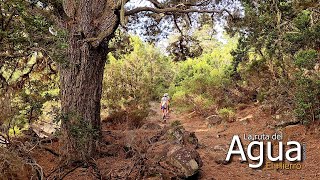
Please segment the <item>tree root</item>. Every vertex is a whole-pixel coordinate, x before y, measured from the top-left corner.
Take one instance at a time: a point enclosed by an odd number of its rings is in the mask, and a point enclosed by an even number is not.
[[[59,176],[61,180],[64,178],[69,174],[74,171],[78,168],[82,166],[83,165],[79,165],[75,167],[65,173],[61,176]],[[55,177],[55,179],[56,179],[56,178]]]
[[[57,157],[60,157],[61,155],[53,150],[53,149],[50,148],[42,145],[39,145],[40,148],[45,150]]]
[[[44,171],[43,173],[43,168],[38,164],[34,161],[32,160],[34,162],[30,163],[26,163],[29,165],[36,171],[37,175],[39,180],[43,180],[45,176]]]
[[[93,162],[77,161],[70,163],[69,161],[65,161],[65,163],[63,163],[53,170],[46,178],[49,179],[57,179],[61,180],[63,179],[71,173],[78,169],[79,168],[87,168],[92,167],[95,173],[93,175],[98,179],[102,179],[102,177],[100,171],[97,166],[96,163]]]

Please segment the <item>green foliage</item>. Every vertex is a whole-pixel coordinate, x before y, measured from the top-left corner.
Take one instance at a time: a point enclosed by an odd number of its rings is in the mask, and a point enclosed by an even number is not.
[[[117,29],[115,33],[115,37],[111,39],[111,40],[109,43],[110,49],[113,49],[112,56],[118,59],[122,58],[123,55],[128,54],[132,51],[133,51],[133,45],[129,34],[124,32],[120,29]]]
[[[171,124],[171,127],[177,127],[182,125],[180,121],[178,120],[174,120],[176,121],[171,122],[170,126]]]
[[[295,55],[295,57],[294,61],[295,65],[296,65],[301,68],[309,69],[310,70],[314,68],[316,61],[317,63],[318,52],[315,50],[300,50],[302,51],[298,51]]]
[[[57,72],[53,59],[59,60],[55,54],[63,58],[64,56],[64,47],[57,46],[64,43],[66,35],[59,30],[56,36],[49,33],[49,27],[52,27],[52,23],[44,16],[35,12],[30,6],[29,2],[21,0],[14,0],[10,1],[0,1],[0,16],[0,99],[5,100],[6,108],[0,110],[2,114],[7,114],[0,118],[0,122],[6,133],[17,132],[28,124],[38,120],[42,113],[42,106],[45,102],[57,100],[58,93],[52,91],[58,91],[57,84],[58,79]]]
[[[217,101],[219,97],[223,92],[223,89],[227,87],[230,82],[228,69],[230,69],[232,57],[230,53],[232,49],[234,49],[236,45],[236,38],[232,39],[225,36],[226,43],[224,44],[213,39],[206,42],[213,45],[203,50],[207,53],[202,54],[200,57],[192,59],[190,58],[185,61],[179,62],[177,64],[177,71],[174,78],[173,83],[170,88],[174,105],[186,110],[192,110],[204,116]]]
[[[263,102],[266,98],[266,92],[262,91],[259,91],[257,96],[257,100],[260,102]]]
[[[305,124],[308,124],[315,121],[320,119],[320,81],[319,76],[316,80],[311,77],[307,77],[300,73],[300,74],[295,75],[297,76],[297,88],[295,92],[295,99],[296,106],[294,111],[296,116],[299,120]]]
[[[223,108],[218,110],[218,115],[224,120],[228,122],[233,122],[235,119],[235,114],[233,109],[231,108]]]
[[[72,143],[76,144],[74,146],[80,151],[85,151],[85,148],[89,148],[86,146],[91,143],[89,142],[92,141],[92,137],[95,139],[97,139],[99,135],[98,133],[99,131],[98,130],[93,128],[90,122],[87,121],[82,118],[72,116],[72,124],[68,130],[69,131],[68,133],[72,138],[75,141]]]
[[[192,105],[188,100],[187,97],[187,92],[182,88],[172,88],[171,86],[170,94],[173,94],[172,98],[173,100],[172,104],[174,105],[172,106],[178,107],[182,111],[186,111],[191,110],[193,106]]]
[[[307,1],[262,1],[256,2],[244,0],[242,2],[245,8],[245,16],[234,20],[229,25],[228,32],[232,34],[240,33],[240,39],[238,47],[233,53],[233,75],[237,75],[237,79],[243,82],[247,82],[247,86],[252,87],[259,90],[258,95],[258,99],[263,99],[270,102],[273,106],[277,106],[277,109],[281,108],[295,112],[297,118],[303,122],[318,119],[318,92],[316,89],[318,86],[319,72],[316,67],[318,66],[319,55],[318,51],[320,43],[320,20],[320,13],[316,10],[318,7],[318,2],[313,0]],[[278,107],[278,103],[282,103],[281,107]],[[236,84],[242,84],[240,81]]]
[[[135,111],[141,110],[148,111],[149,103],[152,100],[159,100],[159,99],[170,85],[174,72],[174,65],[169,58],[161,54],[160,51],[151,45],[143,42],[137,37],[131,37],[131,45],[133,48],[132,52],[122,55],[121,58],[117,59],[111,54],[109,54],[108,61],[109,62],[106,66],[104,81],[104,88],[102,101],[110,115],[116,111],[125,110]]]
[[[96,140],[100,138],[99,130],[95,127],[93,127],[92,122],[89,121],[85,119],[78,114],[74,112],[70,112],[72,113],[62,113],[56,114],[54,121],[56,123],[60,123],[65,125],[64,129],[56,134],[65,136],[71,140],[72,140],[70,145],[73,149],[79,151],[77,152],[85,153],[88,148],[94,143],[93,140]],[[82,153],[83,157],[87,155]]]
[[[307,10],[303,10],[303,11],[299,13],[297,17],[294,19],[294,23],[296,27],[300,30],[305,30],[309,28],[310,24],[310,19],[311,21],[310,16],[311,12]]]

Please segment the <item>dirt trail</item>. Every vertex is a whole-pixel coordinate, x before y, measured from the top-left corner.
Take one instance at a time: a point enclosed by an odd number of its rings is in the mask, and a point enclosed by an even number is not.
[[[250,169],[247,162],[240,162],[239,157],[235,156],[232,160],[232,162],[227,164],[224,162],[231,140],[234,135],[239,135],[242,140],[243,146],[246,151],[249,140],[243,140],[243,135],[256,134],[271,134],[275,133],[275,129],[270,126],[276,122],[269,114],[265,113],[260,106],[252,104],[238,109],[236,112],[236,121],[231,123],[222,123],[218,125],[207,126],[205,118],[200,117],[193,113],[180,114],[173,107],[166,124],[162,122],[161,113],[158,103],[153,102],[150,104],[151,112],[147,119],[147,122],[153,122],[162,126],[169,126],[174,121],[180,121],[187,131],[195,132],[201,146],[197,150],[201,157],[203,164],[198,177],[205,180],[216,179],[230,180],[247,179],[320,179],[320,147],[319,143],[320,135],[320,125],[316,126],[308,130],[303,125],[295,125],[276,130],[283,133],[283,142],[285,145],[288,140],[294,140],[306,145],[307,155],[305,161],[301,163],[302,170],[268,169]],[[126,130],[123,124],[118,125],[119,130],[115,125],[106,126],[109,123],[103,123],[104,130],[104,138],[106,143],[108,156],[100,158],[96,160],[99,168],[102,174],[107,177],[111,172],[116,175],[122,172],[126,172],[126,167],[131,167],[133,162],[132,159],[124,158],[122,142],[128,141],[125,138],[128,134],[133,137],[135,130]],[[36,149],[33,154],[46,173],[52,172],[56,167],[60,160],[44,149]],[[93,179],[91,169],[78,168],[76,172],[70,173],[66,179]],[[57,143],[47,145],[58,152],[61,144]],[[275,146],[275,154],[279,147]],[[111,127],[115,128],[112,131]]]
[[[193,114],[180,114],[173,110],[166,124],[162,123],[161,118],[161,112],[157,103],[151,103],[151,109],[154,113],[148,118],[148,121],[156,122],[162,126],[168,125],[172,122],[177,120],[189,131],[195,132],[201,146],[198,150],[203,161],[203,166],[200,172],[200,179],[284,179],[320,179],[320,157],[318,153],[320,152],[319,137],[319,133],[307,133],[305,127],[301,125],[288,126],[288,127],[278,130],[277,132],[282,132],[284,144],[290,139],[306,144],[307,148],[307,159],[301,163],[302,167],[302,170],[270,169],[263,168],[261,169],[250,169],[247,163],[240,162],[239,156],[234,157],[231,163],[227,164],[223,162],[226,156],[231,140],[234,135],[238,135],[242,139],[244,134],[248,135],[251,134],[266,134],[273,135],[276,131],[269,125],[275,122],[271,116],[263,112],[259,106],[255,105],[249,105],[236,112],[236,121],[232,123],[222,123],[209,128],[206,124],[206,120]],[[245,150],[249,141],[241,140],[244,145]],[[277,145],[274,147],[277,152],[278,147]],[[265,155],[266,153],[266,145],[265,147]]]
[[[164,123],[163,119],[162,118],[162,114],[159,103],[155,102],[151,102],[150,105],[150,113],[148,117],[147,118],[147,122],[151,122],[159,124],[160,126],[164,126],[170,124],[173,120],[177,120],[178,119],[180,115],[175,113],[174,110],[170,112],[167,119],[167,123]]]

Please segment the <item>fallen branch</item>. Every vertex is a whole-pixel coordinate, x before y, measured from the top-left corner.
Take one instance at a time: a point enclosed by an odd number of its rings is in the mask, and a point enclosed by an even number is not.
[[[60,176],[60,180],[61,180],[67,176],[69,174],[77,169],[83,165],[84,164],[80,164],[70,170],[61,177]]]
[[[40,148],[45,150],[49,152],[55,156],[58,157],[62,156],[61,155],[53,150],[53,149],[50,148],[45,146],[39,145]]]
[[[293,125],[301,124],[301,121],[299,120],[295,120],[297,121],[289,121],[287,122],[283,121],[280,123],[275,125],[274,127],[277,128],[283,128],[288,126]]]
[[[53,170],[53,171],[49,173],[46,177],[47,179],[51,179],[49,177],[56,172],[61,170],[63,168],[68,166],[67,163],[62,163],[64,164],[59,165],[54,169]]]
[[[39,180],[43,180],[44,179],[44,175],[43,168],[33,160],[32,161],[34,162],[30,163],[26,163],[29,165],[36,171],[37,175]]]

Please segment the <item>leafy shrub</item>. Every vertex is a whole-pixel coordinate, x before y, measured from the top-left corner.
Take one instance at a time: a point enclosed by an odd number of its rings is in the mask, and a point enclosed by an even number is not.
[[[176,127],[182,125],[180,121],[178,120],[174,120],[176,121],[171,122],[170,126],[171,124],[171,127]]]
[[[174,106],[179,108],[182,111],[194,111],[198,114],[204,116],[208,115],[207,114],[211,109],[214,103],[213,102],[210,98],[203,96],[205,95],[189,94],[185,94],[187,93],[183,91],[179,91],[173,94],[174,103]]]
[[[188,101],[187,96],[187,92],[183,90],[179,90],[176,89],[169,91],[174,93],[172,93],[173,95],[172,94],[173,103],[172,101],[173,106],[178,107],[183,111],[187,111],[191,109],[193,107],[191,107],[189,102]],[[175,90],[177,91],[174,91]]]
[[[301,75],[297,75],[297,85],[295,93],[295,109],[294,111],[296,116],[302,123],[307,124],[311,122],[312,121],[319,120],[320,118],[320,79],[312,79],[308,77],[306,77],[300,74]]]
[[[219,110],[218,111],[218,115],[224,120],[228,122],[232,122],[235,121],[235,114],[233,109],[231,108],[223,108]]]
[[[193,110],[204,116],[207,116],[207,112],[209,112],[211,107],[213,106],[213,101],[208,98],[207,98],[200,94],[201,95],[196,95],[190,100],[192,100],[194,105]]]
[[[174,80],[170,87],[170,91],[174,105],[183,110],[194,111],[199,114],[205,116],[216,106],[214,104],[226,102],[224,94],[226,89],[230,83],[229,73],[228,70],[231,64],[232,57],[230,52],[235,46],[232,40],[228,38],[228,43],[224,44],[215,44],[215,48],[209,47],[204,51],[206,52],[199,57],[194,59],[188,59],[185,61],[177,63],[177,68]],[[212,40],[209,44],[215,41]]]
[[[147,43],[142,42],[138,37],[134,36],[130,38],[130,43],[133,48],[133,50],[127,54],[123,54],[117,58],[110,53],[108,57],[108,63],[105,70],[104,76],[102,105],[108,113],[106,116],[111,116],[107,119],[114,119],[115,122],[121,122],[128,121],[130,127],[139,127],[148,113],[149,109],[149,102],[155,100],[159,101],[159,99],[167,90],[172,80],[174,72],[174,65],[172,61],[153,46]]]
[[[295,55],[295,62],[294,60],[295,65],[296,65],[301,68],[309,69],[310,70],[314,68],[315,64],[317,61],[318,54],[316,50],[310,49],[312,50],[304,50],[298,51]]]
[[[307,29],[309,27],[310,23],[310,16],[311,12],[307,10],[302,10],[304,11],[300,11],[302,12],[298,14],[298,15],[294,20],[294,22],[295,26],[301,30]]]
[[[140,128],[145,122],[145,120],[148,115],[148,110],[146,109],[135,109],[127,108],[127,110],[120,110],[112,112],[104,121],[111,123],[114,125],[119,124],[117,125],[122,125],[122,128],[129,129],[133,129]]]
[[[318,5],[317,1],[309,0],[307,1],[279,1],[276,3],[278,8],[278,13],[273,13],[269,10],[274,7],[274,3],[270,1],[261,1],[254,3],[247,1],[245,4],[245,16],[239,21],[230,26],[230,32],[238,32],[240,36],[237,49],[232,53],[234,57],[233,66],[233,76],[235,80],[239,80],[234,84],[238,85],[242,82],[247,87],[257,90],[257,95],[255,98],[269,105],[272,113],[282,114],[283,113],[292,115],[294,110],[296,117],[302,122],[315,120],[318,119],[319,110],[319,72],[317,66],[317,61],[319,61],[319,45],[320,27],[319,14],[314,10]]]
[[[4,87],[0,87],[0,124],[1,128],[11,135],[17,135],[21,129],[26,128],[29,124],[41,119],[41,115],[43,114],[43,105],[48,102],[56,102],[59,96],[58,81],[58,75],[50,72],[43,63],[45,63],[42,53],[35,53],[29,58],[18,60],[22,67],[12,70],[8,67],[3,66],[0,72],[8,84]],[[52,66],[54,68],[53,63]]]
[[[137,110],[133,110],[128,113],[130,114],[127,114],[128,122],[127,120],[127,125],[128,129],[134,129],[139,128],[145,123],[145,119],[148,115],[148,110],[140,109],[135,109]]]

